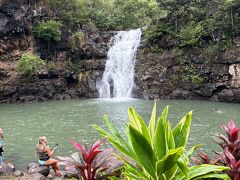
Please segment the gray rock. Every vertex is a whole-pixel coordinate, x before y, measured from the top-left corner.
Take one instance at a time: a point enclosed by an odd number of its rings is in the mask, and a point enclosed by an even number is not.
[[[229,102],[233,102],[235,98],[234,95],[233,91],[230,89],[226,89],[222,90],[219,94],[218,92],[218,98],[220,101]]]
[[[0,170],[0,175],[13,174],[15,170],[15,166],[11,163],[10,162],[6,162],[2,164],[2,168]]]
[[[23,174],[23,172],[19,170],[17,170],[14,172],[14,176],[19,177],[17,176],[22,176]]]
[[[97,90],[96,87],[96,82],[92,79],[88,78],[87,80],[89,87],[92,91],[96,91]]]
[[[236,102],[240,103],[240,89],[233,89],[233,92],[235,99]]]
[[[211,97],[213,93],[214,90],[216,90],[216,86],[213,84],[207,83],[209,84],[204,84],[200,89],[195,91],[195,93],[196,93],[204,97]]]
[[[28,173],[31,174],[39,173],[45,176],[48,176],[50,172],[50,170],[49,166],[42,166],[37,163],[29,163],[27,167]]]
[[[190,93],[189,91],[181,90],[176,90],[172,92],[169,97],[173,99],[184,99],[188,97]]]
[[[24,171],[23,176],[21,176],[19,180],[45,180],[46,179],[43,175],[39,173],[35,173],[31,174],[25,172]]]

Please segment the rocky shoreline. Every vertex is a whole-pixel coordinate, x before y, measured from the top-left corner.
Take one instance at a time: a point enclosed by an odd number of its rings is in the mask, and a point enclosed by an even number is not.
[[[62,171],[62,176],[60,177],[55,176],[53,170],[48,166],[39,166],[39,164],[35,163],[29,163],[26,170],[17,170],[13,164],[9,162],[5,162],[0,169],[0,179],[3,180],[7,180],[11,179],[16,180],[51,180],[68,179],[77,178],[77,172],[69,171]]]

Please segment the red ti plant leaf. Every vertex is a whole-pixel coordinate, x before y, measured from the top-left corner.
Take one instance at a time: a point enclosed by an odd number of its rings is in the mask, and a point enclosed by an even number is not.
[[[201,160],[195,160],[195,163],[213,163],[217,165],[221,165],[230,167],[230,169],[232,169],[227,172],[233,180],[240,180],[240,139],[239,134],[240,128],[236,127],[235,123],[232,121],[230,121],[227,126],[222,124],[221,125],[222,129],[224,130],[227,135],[227,137],[221,134],[214,135],[216,136],[215,140],[218,145],[222,148],[222,152],[215,152],[217,155],[215,159],[208,162],[207,156],[206,156],[202,154],[199,155],[200,159]]]
[[[109,176],[112,176],[116,174],[112,172],[123,164],[118,162],[120,161],[115,159],[117,158],[111,158],[113,157],[112,152],[104,150],[100,150],[99,148],[105,141],[106,143],[106,139],[105,139],[101,141],[96,141],[91,147],[89,151],[86,146],[83,146],[73,140],[70,139],[69,142],[78,150],[82,153],[82,159],[81,156],[80,158],[78,153],[74,153],[69,157],[59,157],[57,158],[63,162],[60,162],[64,165],[68,166],[66,170],[70,168],[70,170],[75,168],[78,171],[79,179],[88,180],[105,179]],[[82,178],[79,177],[81,176]]]
[[[230,136],[230,140],[231,142],[235,142],[238,138],[238,132],[240,129],[240,128],[236,129],[238,128],[235,128],[230,131],[230,135],[228,136]]]
[[[228,126],[226,126],[222,124],[221,126],[224,131],[225,131],[228,136],[230,142],[234,143],[238,138],[238,132],[240,129],[240,128],[237,128],[234,122],[231,120],[228,124]]]
[[[224,154],[226,158],[227,161],[227,165],[228,163],[230,167],[232,169],[234,169],[234,168],[236,164],[236,159],[235,158],[228,149],[229,148],[225,148],[224,150]]]
[[[77,150],[81,151],[83,159],[85,160],[83,161],[86,161],[88,156],[87,149],[86,147],[82,146],[78,143],[71,139],[69,139],[69,141]]]
[[[103,151],[102,150],[98,150],[98,148],[107,140],[105,139],[101,141],[96,141],[92,146],[88,155],[87,160],[86,160],[88,164],[92,163],[92,162],[99,153]]]
[[[211,160],[209,156],[203,152],[200,152],[196,154],[202,159],[203,164],[211,164]]]
[[[90,151],[93,151],[99,147],[108,140],[106,138],[101,141],[99,141],[99,140],[94,143],[91,148]]]

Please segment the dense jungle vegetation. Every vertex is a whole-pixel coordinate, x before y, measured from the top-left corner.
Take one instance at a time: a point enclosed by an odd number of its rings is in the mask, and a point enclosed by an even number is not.
[[[33,31],[35,36],[47,42],[49,50],[51,46],[51,41],[61,41],[61,29],[70,29],[71,45],[74,48],[76,44],[80,44],[81,48],[85,40],[84,34],[81,29],[87,27],[91,29],[96,27],[101,30],[125,30],[142,27],[146,29],[144,36],[145,47],[154,53],[162,52],[165,49],[186,49],[198,47],[203,48],[203,53],[209,61],[213,61],[220,53],[237,45],[239,40],[240,28],[240,0],[41,0],[50,10],[50,19],[46,20],[35,25]],[[201,83],[201,79],[197,79],[197,83]],[[31,4],[35,3],[31,0]]]
[[[61,21],[66,22],[75,27],[90,26],[96,27],[105,30],[118,30],[135,28],[149,25],[147,37],[150,41],[155,42],[164,35],[170,35],[174,40],[174,45],[185,46],[190,46],[198,44],[200,40],[205,40],[213,42],[227,41],[230,40],[230,43],[240,32],[240,0],[124,0],[126,1],[118,0],[48,0],[49,5],[58,12]]]

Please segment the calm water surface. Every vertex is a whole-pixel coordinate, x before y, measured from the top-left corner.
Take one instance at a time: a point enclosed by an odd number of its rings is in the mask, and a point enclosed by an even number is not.
[[[25,169],[28,162],[36,161],[34,151],[38,137],[43,135],[47,136],[50,147],[59,142],[59,147],[55,155],[69,155],[76,150],[69,144],[68,139],[71,138],[81,143],[91,144],[95,140],[101,138],[92,126],[94,124],[103,125],[102,120],[102,115],[106,114],[112,119],[119,129],[123,128],[123,123],[128,122],[127,110],[130,106],[134,107],[144,120],[149,121],[151,110],[153,105],[153,101],[141,100],[101,100],[95,99],[91,100],[52,101],[50,102],[12,104],[0,104],[0,127],[4,130],[5,150],[5,159],[13,162],[19,168]],[[158,116],[166,105],[170,105],[169,119],[174,126],[187,112],[193,110],[193,120],[191,128],[191,132],[189,142],[189,146],[195,144],[200,143],[204,145],[203,150],[211,153],[211,149],[216,149],[216,146],[213,142],[212,133],[222,132],[219,123],[225,123],[232,119],[239,125],[240,123],[240,104],[232,104],[215,102],[199,101],[173,100],[158,101]]]

